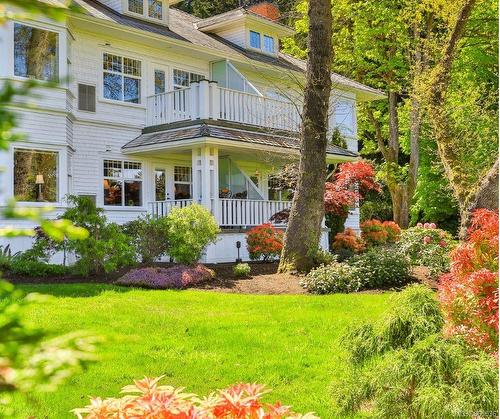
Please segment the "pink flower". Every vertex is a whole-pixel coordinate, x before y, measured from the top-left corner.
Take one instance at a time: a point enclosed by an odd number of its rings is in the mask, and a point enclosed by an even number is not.
[[[436,229],[437,227],[435,223],[431,223],[430,226],[431,229]]]
[[[422,228],[423,226],[423,224],[419,222],[418,224],[417,222],[417,226],[418,228]]]
[[[426,223],[422,226],[427,229],[430,228],[430,224],[428,223]]]
[[[428,244],[432,242],[432,238],[429,236],[425,236],[423,239],[423,243],[427,245]]]
[[[447,247],[447,243],[443,240],[442,239],[439,243],[439,247],[440,246],[444,248]]]

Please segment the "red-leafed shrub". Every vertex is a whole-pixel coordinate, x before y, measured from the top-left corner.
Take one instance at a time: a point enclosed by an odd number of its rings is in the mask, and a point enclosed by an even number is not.
[[[393,221],[384,221],[382,224],[384,228],[388,235],[387,240],[388,242],[393,243],[399,241],[401,233],[401,229],[398,224]]]
[[[263,224],[253,228],[246,233],[247,246],[250,257],[253,260],[258,260],[262,258],[265,261],[278,257],[283,247],[283,231],[274,227],[270,224]]]
[[[122,393],[127,394],[120,399],[114,398],[92,398],[89,406],[72,410],[78,418],[96,419],[105,418],[177,418],[181,419],[210,418],[232,419],[255,418],[283,419],[288,418],[317,419],[313,414],[300,415],[291,411],[290,407],[282,405],[278,402],[274,404],[263,403],[261,399],[263,395],[269,392],[264,386],[256,384],[238,384],[224,390],[220,390],[204,398],[200,398],[193,394],[184,393],[182,388],[160,385],[158,383],[162,377],[152,379],[145,378],[123,388]]]
[[[349,250],[355,253],[362,252],[365,248],[365,244],[363,240],[359,237],[353,229],[348,228],[342,233],[336,234],[332,247],[336,250],[340,250],[344,249]]]
[[[464,335],[471,344],[493,351],[498,351],[498,304],[499,300],[498,291],[498,229],[499,225],[498,214],[492,211],[481,209],[474,213],[467,241],[462,243],[453,251],[451,256],[452,260],[450,273],[444,275],[440,278],[439,295],[446,321],[446,331],[451,334],[457,334]]]
[[[381,221],[375,219],[371,220],[368,220],[360,224],[361,232],[361,237],[365,240],[368,245],[378,245],[385,244],[388,240],[389,234]]]
[[[168,268],[149,267],[147,268],[133,269],[116,281],[116,284],[121,285],[158,289],[182,289],[195,284],[207,281],[215,277],[215,272],[202,265],[193,266],[178,265]]]

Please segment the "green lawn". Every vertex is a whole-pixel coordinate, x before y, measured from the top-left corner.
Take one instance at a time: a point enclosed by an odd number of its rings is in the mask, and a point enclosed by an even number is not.
[[[106,338],[99,351],[100,361],[59,388],[56,393],[33,396],[31,406],[19,402],[18,417],[55,418],[73,417],[68,410],[86,405],[88,395],[110,396],[117,395],[121,387],[145,375],[152,376],[165,375],[164,383],[184,387],[201,395],[237,382],[260,382],[274,389],[269,399],[280,400],[301,412],[314,411],[323,418],[334,418],[330,394],[333,377],[341,373],[344,367],[343,354],[339,337],[350,326],[362,320],[377,318],[383,311],[390,296],[361,294],[320,296],[265,296],[226,294],[198,291],[157,291],[139,290],[92,284],[72,285],[37,285],[21,287],[26,291],[53,295],[49,301],[31,308],[27,314],[30,321],[52,333],[60,334],[76,330],[85,330]]]

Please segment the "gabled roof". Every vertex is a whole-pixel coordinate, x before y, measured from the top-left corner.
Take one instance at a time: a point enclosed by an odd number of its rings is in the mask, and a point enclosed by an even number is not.
[[[223,121],[205,120],[192,120],[143,129],[143,134],[123,146],[122,149],[127,152],[164,145],[175,145],[183,141],[207,137],[238,143],[255,144],[283,149],[299,151],[300,147],[299,133],[268,129]],[[327,145],[327,155],[341,157],[347,159],[357,159],[358,154],[333,145]]]
[[[194,16],[174,8],[170,9],[169,27],[121,14],[95,0],[72,0],[81,7],[84,15],[123,27],[128,27],[138,30],[147,32],[176,41],[184,42],[195,47],[203,47],[212,51],[214,55],[218,55],[222,58],[227,58],[244,63],[251,62],[273,66],[292,71],[305,72],[307,63],[280,51],[276,57],[242,48],[214,34],[204,33],[196,28],[196,23],[201,20]],[[332,80],[336,88],[353,91],[358,95],[360,100],[372,100],[386,97],[385,93],[335,73],[332,73]]]

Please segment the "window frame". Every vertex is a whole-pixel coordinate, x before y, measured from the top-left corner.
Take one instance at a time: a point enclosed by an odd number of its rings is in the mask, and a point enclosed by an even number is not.
[[[179,200],[192,200],[193,198],[193,173],[192,166],[188,166],[174,165],[173,170],[173,185],[174,189],[173,192],[174,196],[174,200],[178,200],[175,197],[175,186],[176,184],[185,185],[189,185],[190,194],[190,198],[182,198]],[[189,176],[190,180],[188,181],[177,181],[176,178],[176,170],[177,168],[188,169],[189,171]]]
[[[276,42],[274,37],[270,35],[266,34],[264,34],[263,37],[263,41],[262,46],[263,52],[270,54],[276,54]],[[272,50],[268,50],[266,47],[266,39],[268,39],[272,41],[272,45],[273,49]]]
[[[144,164],[142,161],[119,158],[114,158],[110,156],[109,158],[103,158],[101,161],[101,172],[100,185],[101,191],[100,195],[102,199],[103,207],[107,209],[134,210],[139,210],[144,209],[145,205],[144,203],[145,199],[144,180],[145,182]],[[121,188],[121,205],[109,205],[105,203],[104,188],[104,180],[120,181],[122,185]],[[126,181],[137,181],[141,183],[140,196],[141,201],[139,205],[136,206],[126,205],[125,198],[125,185]],[[116,162],[120,162],[121,166],[120,168],[121,176],[105,176],[105,161]],[[125,163],[140,164],[141,178],[125,177]]]
[[[151,22],[160,23],[167,23],[168,17],[168,12],[169,4],[164,0],[159,0],[161,3],[161,18],[154,17],[150,16],[149,10],[150,2],[151,0],[142,0],[142,13],[135,12],[130,10],[129,9],[130,0],[122,0],[122,6],[123,14],[135,17],[136,18],[147,20]]]
[[[9,55],[6,61],[7,67],[11,70],[8,72],[12,75],[13,79],[20,80],[30,80],[30,77],[20,76],[15,74],[15,25],[17,24],[44,31],[51,32],[57,35],[56,48],[57,76],[57,80],[49,80],[35,79],[38,83],[45,84],[51,83],[62,84],[63,76],[67,70],[67,62],[65,49],[66,47],[66,39],[64,33],[56,28],[49,27],[30,22],[26,22],[19,20],[13,20],[7,23],[10,27],[11,46]]]
[[[100,100],[108,103],[129,106],[140,107],[145,108],[143,97],[144,77],[144,60],[134,55],[124,55],[118,52],[114,52],[107,50],[102,50],[100,56],[101,61],[100,86],[101,91],[100,94]],[[105,98],[104,75],[106,73],[121,76],[121,88],[122,86],[121,95],[122,99]],[[139,86],[138,103],[126,101],[124,99],[125,90],[124,85],[124,81],[125,77],[139,80]],[[121,70],[120,72],[104,69],[104,59],[105,55],[115,56],[121,58]],[[124,59],[130,59],[139,62],[140,66],[140,76],[136,76],[131,74],[127,74],[123,72]]]
[[[251,30],[250,28],[249,33],[249,47],[256,50],[262,50],[262,33],[255,30]],[[252,43],[252,34],[254,34],[258,35],[259,42],[259,46],[253,46]]]
[[[197,82],[196,80],[191,81],[191,76],[200,76],[200,79],[198,81],[202,80],[207,78],[206,74],[199,73],[192,71],[188,69],[178,67],[174,67],[172,70],[171,80],[172,90],[178,90],[186,88],[189,88],[192,83]],[[176,71],[181,72],[187,73],[188,75],[188,84],[187,86],[181,85],[175,83],[175,75]]]

